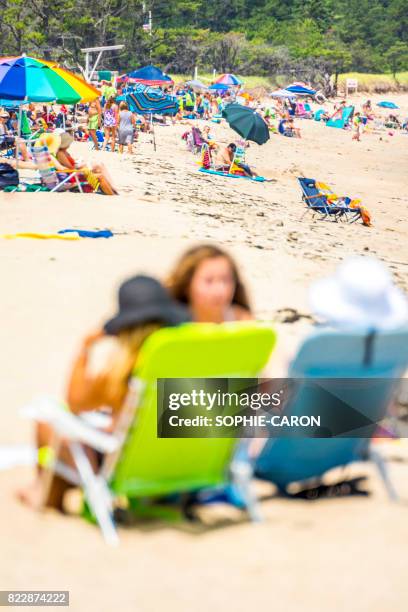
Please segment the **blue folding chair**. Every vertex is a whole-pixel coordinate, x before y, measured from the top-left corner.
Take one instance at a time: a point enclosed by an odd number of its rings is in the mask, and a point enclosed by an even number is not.
[[[351,120],[353,116],[354,112],[354,106],[349,106],[342,109],[342,114],[340,118],[335,118],[329,119],[326,123],[327,126],[335,128],[342,129],[346,128],[348,124]]]
[[[349,221],[348,215],[352,215],[350,222],[354,222],[361,218],[361,212],[359,208],[352,208],[348,205],[352,200],[349,198],[342,198],[340,204],[329,203],[327,194],[323,193],[316,185],[316,180],[302,177],[297,177],[302,191],[302,199],[306,204],[306,209],[302,217],[309,212],[320,214],[322,219],[329,218],[335,221],[342,220]]]
[[[356,461],[372,460],[376,465],[391,499],[396,499],[397,495],[388,475],[385,462],[381,455],[371,447],[370,441],[377,427],[377,423],[385,417],[389,405],[398,386],[398,378],[402,377],[408,366],[408,328],[403,330],[377,333],[326,331],[316,332],[304,342],[290,368],[289,377],[301,380],[296,392],[285,409],[286,415],[297,415],[318,416],[324,410],[329,416],[329,421],[337,422],[342,416],[342,408],[355,410],[367,425],[353,433],[354,437],[346,437],[347,433],[329,438],[319,438],[281,437],[268,440],[256,461],[255,476],[274,483],[281,492],[286,492],[290,484],[299,483],[306,489],[320,480],[323,475],[332,468],[345,467]],[[310,385],[311,379],[320,384],[326,378],[331,393],[320,393],[317,385]]]

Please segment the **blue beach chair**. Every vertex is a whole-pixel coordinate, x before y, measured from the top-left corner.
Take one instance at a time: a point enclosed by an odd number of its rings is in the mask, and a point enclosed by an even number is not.
[[[322,216],[322,219],[328,218],[335,221],[342,220],[354,222],[361,218],[361,212],[359,208],[352,208],[348,205],[352,200],[349,198],[342,198],[340,203],[330,203],[327,194],[323,193],[316,185],[316,180],[302,177],[297,177],[302,191],[302,198],[306,205],[305,215],[308,212],[316,213]],[[351,215],[350,220],[348,215]]]
[[[344,129],[352,119],[354,112],[354,106],[347,107],[343,107],[342,114],[341,118],[335,119],[329,119],[326,123],[327,126],[335,128]]]
[[[367,425],[353,433],[356,437],[344,437],[340,435],[329,438],[318,438],[282,437],[268,440],[256,462],[255,473],[257,477],[274,483],[281,492],[286,492],[289,485],[299,483],[306,489],[317,484],[324,474],[332,468],[345,467],[356,461],[371,460],[375,462],[390,497],[396,499],[397,495],[388,475],[385,462],[379,453],[370,446],[370,439],[377,427],[376,423],[383,420],[400,378],[408,367],[408,328],[396,331],[376,333],[327,331],[316,332],[304,342],[290,368],[289,377],[302,379],[300,386],[285,410],[285,414],[318,416],[323,410],[334,416],[329,421],[338,422],[342,410],[354,409]],[[335,393],[319,393],[316,386],[312,387],[306,383],[311,379],[317,380],[330,379],[328,388],[337,388]]]

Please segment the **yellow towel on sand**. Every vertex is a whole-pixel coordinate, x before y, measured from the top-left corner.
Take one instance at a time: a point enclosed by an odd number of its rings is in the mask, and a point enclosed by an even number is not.
[[[76,240],[81,240],[80,236],[69,236],[57,234],[35,233],[34,232],[30,233],[26,232],[24,233],[20,233],[4,235],[3,234],[2,238],[7,239],[23,238],[44,239],[48,239],[69,240],[69,241]]]

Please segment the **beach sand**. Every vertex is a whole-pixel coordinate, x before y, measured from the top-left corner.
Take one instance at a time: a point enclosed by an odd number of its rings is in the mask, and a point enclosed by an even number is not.
[[[298,121],[303,139],[288,139],[274,134],[265,146],[250,145],[246,160],[274,182],[264,183],[202,175],[180,136],[189,127],[182,125],[156,128],[157,152],[144,134],[134,156],[90,152],[87,144],[74,144],[72,153],[87,160],[104,160],[121,192],[116,198],[85,194],[0,194],[1,234],[24,232],[55,232],[64,228],[109,229],[116,235],[109,239],[70,241],[22,239],[0,240],[1,293],[0,370],[2,398],[0,445],[30,442],[32,425],[19,417],[18,409],[35,396],[45,393],[61,396],[73,357],[84,334],[99,326],[115,308],[115,290],[123,279],[140,271],[164,278],[179,254],[189,245],[204,241],[221,243],[237,258],[258,316],[272,321],[286,307],[308,315],[308,288],[312,280],[328,274],[346,255],[371,254],[387,263],[398,285],[408,292],[408,214],[406,184],[408,134],[383,132],[363,135],[362,142],[351,142],[351,133],[330,128],[312,121]],[[375,612],[406,610],[406,564],[408,541],[408,451],[404,441],[381,446],[391,455],[390,469],[403,499],[398,505],[388,501],[377,475],[370,466],[356,466],[352,471],[368,475],[369,496],[307,502],[274,498],[262,503],[265,522],[252,526],[238,514],[227,528],[193,529],[185,525],[154,522],[120,530],[121,546],[115,550],[105,547],[97,528],[77,518],[61,516],[51,511],[39,515],[21,506],[12,494],[16,487],[29,481],[31,470],[20,468],[0,474],[1,585],[3,589],[70,589],[72,610],[124,611],[193,610],[321,610]],[[296,178],[301,175],[326,181],[339,194],[360,198],[372,214],[373,226],[327,222],[305,215]],[[303,320],[292,324],[277,323],[279,342],[275,372],[278,377],[310,324]],[[209,124],[216,140],[228,144],[235,136],[228,127]],[[390,96],[401,105],[401,116],[408,115],[408,96]]]

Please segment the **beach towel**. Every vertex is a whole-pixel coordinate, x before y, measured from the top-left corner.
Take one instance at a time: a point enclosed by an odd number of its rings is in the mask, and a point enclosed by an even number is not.
[[[9,186],[3,189],[4,192],[48,192],[50,191],[48,187],[46,187],[41,184],[28,184],[23,183],[15,187]]]
[[[5,239],[26,238],[39,239],[46,239],[73,240],[78,240],[82,239],[78,236],[65,236],[57,234],[52,234],[32,232],[20,232],[20,233],[4,235],[2,237]]]
[[[205,168],[201,167],[198,171],[205,173],[224,177],[229,178],[241,178],[259,182],[265,182],[268,180],[264,177],[259,176],[255,177],[252,177],[244,175],[238,174],[233,174],[226,172],[218,171]]]
[[[114,234],[109,230],[91,230],[69,229],[58,230],[58,234],[62,234],[75,233],[80,237],[85,238],[108,238],[113,237]]]
[[[316,181],[316,186],[319,191],[326,196],[328,204],[336,206],[346,205],[349,208],[359,210],[361,215],[361,219],[364,226],[372,226],[372,220],[371,215],[367,208],[361,204],[361,199],[352,199],[348,197],[341,197],[334,193],[326,183]]]

